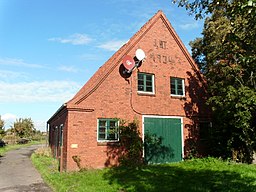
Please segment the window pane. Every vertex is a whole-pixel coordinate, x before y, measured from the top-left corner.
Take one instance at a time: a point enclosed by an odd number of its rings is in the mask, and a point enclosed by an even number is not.
[[[138,74],[138,80],[142,80],[143,82],[143,74],[139,73]]]
[[[152,87],[146,87],[146,91],[149,92],[153,92],[153,91]]]
[[[105,140],[105,134],[101,134],[100,132],[98,139],[101,140]]]
[[[118,138],[117,139],[117,134],[109,134],[108,136],[108,140],[117,140]]]
[[[115,127],[116,125],[116,121],[110,121],[110,127]]]
[[[152,75],[146,75],[146,80],[148,81],[152,81]]]
[[[143,85],[139,85],[138,87],[138,91],[144,91],[144,86]]]
[[[99,126],[102,127],[102,126],[106,126],[106,121],[104,120],[100,120],[99,122]]]
[[[149,83],[147,80],[146,85],[147,86],[152,86],[152,82],[150,81]]]
[[[151,92],[153,92],[153,75],[150,74],[138,73],[138,91]]]
[[[177,95],[183,95],[183,90],[178,89]]]
[[[138,80],[138,85],[139,85],[143,86],[143,82],[144,84],[143,80]]]
[[[182,89],[182,84],[178,84],[177,87],[177,89]]]
[[[101,133],[105,133],[106,128],[104,127],[99,127],[99,132]]]
[[[173,78],[171,78],[171,94],[175,94],[176,93],[175,86],[176,88],[175,83],[175,79]]]
[[[179,78],[171,78],[171,94],[173,95],[177,95],[181,96],[184,95],[183,79]]]

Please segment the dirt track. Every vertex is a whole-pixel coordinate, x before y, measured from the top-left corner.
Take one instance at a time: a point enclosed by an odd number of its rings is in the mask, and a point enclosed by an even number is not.
[[[52,191],[44,182],[37,170],[33,166],[30,159],[31,154],[39,147],[42,147],[39,145],[33,145],[35,146],[26,147],[8,152],[7,154],[0,158],[0,191],[3,192],[50,192]]]

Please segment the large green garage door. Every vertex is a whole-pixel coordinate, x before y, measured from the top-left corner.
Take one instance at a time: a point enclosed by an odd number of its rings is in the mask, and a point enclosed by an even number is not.
[[[182,140],[181,131],[182,127],[180,118],[169,118],[149,117],[144,117],[144,145],[145,143],[144,153],[146,162],[150,164],[155,163],[177,162],[182,160]]]

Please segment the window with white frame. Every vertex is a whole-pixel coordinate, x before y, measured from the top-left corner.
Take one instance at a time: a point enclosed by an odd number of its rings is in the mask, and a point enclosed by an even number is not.
[[[138,92],[149,93],[154,94],[154,76],[153,74],[143,73],[138,73]]]
[[[177,78],[171,77],[171,95],[174,96],[180,96],[184,97],[185,96],[185,92],[184,79],[180,78]]]
[[[116,119],[98,119],[98,131],[97,129],[98,137],[98,141],[118,141],[119,139],[118,122],[118,120]]]

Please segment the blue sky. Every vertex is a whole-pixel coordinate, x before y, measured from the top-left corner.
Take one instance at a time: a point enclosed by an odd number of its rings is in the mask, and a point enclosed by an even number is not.
[[[187,48],[190,41],[200,36],[203,26],[203,21],[198,21],[194,20],[193,16],[189,16],[184,9],[172,4],[170,0],[95,0],[91,1],[83,0],[0,0],[0,114],[2,118],[6,122],[5,127],[7,130],[16,118],[32,118],[37,130],[45,131],[46,122],[56,111],[61,105],[73,97],[75,93],[79,90],[104,62],[108,60],[118,48],[133,36],[142,26],[148,20],[159,10],[163,10],[172,25]]]

